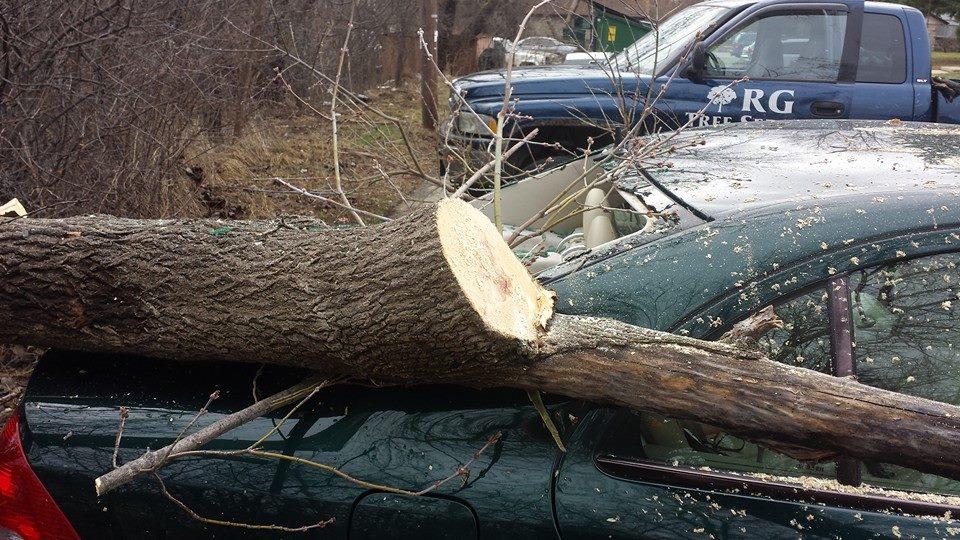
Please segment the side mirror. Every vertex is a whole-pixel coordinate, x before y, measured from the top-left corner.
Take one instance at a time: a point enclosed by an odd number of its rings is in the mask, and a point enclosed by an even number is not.
[[[705,72],[707,59],[707,52],[704,43],[699,41],[693,47],[690,63],[684,73],[684,77],[692,81],[696,82],[703,81]]]

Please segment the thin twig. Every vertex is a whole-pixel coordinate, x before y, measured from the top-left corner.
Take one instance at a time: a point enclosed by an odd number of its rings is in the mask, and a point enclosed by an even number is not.
[[[220,395],[219,390],[216,390],[210,394],[207,401],[188,424],[183,428],[175,439],[173,444],[169,445],[167,454],[163,459],[163,461],[168,461],[170,453],[174,447],[183,437],[196,423],[200,418],[208,412],[209,407]]]
[[[201,522],[213,525],[226,526],[255,530],[268,530],[293,533],[304,532],[314,529],[323,528],[335,522],[333,517],[315,524],[298,527],[289,527],[277,525],[266,525],[250,524],[209,518],[201,516],[184,503],[172,495],[167,489],[165,484],[159,474],[155,472],[153,474],[157,481],[162,494],[168,499],[194,519]]]
[[[120,421],[116,437],[112,458],[112,464],[115,469],[119,467],[117,462],[120,444],[124,428],[125,422],[129,414],[128,408],[122,405],[119,410],[120,417]]]
[[[496,157],[484,165],[479,169],[452,194],[452,198],[461,198],[473,184],[481,178],[496,162]],[[522,139],[516,143],[505,152],[501,158],[503,160],[509,159],[510,156],[539,133],[539,128],[533,130]]]
[[[258,393],[258,383],[259,379],[263,372],[266,365],[265,363],[259,365],[259,367],[253,378],[251,385],[252,399],[253,397],[254,402],[260,401]]]
[[[318,385],[310,393],[305,396],[293,407],[288,412],[274,427],[252,444],[250,446],[252,449],[258,446],[264,441],[279,430],[283,426],[286,421],[318,392],[320,391],[322,387]]]
[[[404,122],[399,118],[387,114],[378,108],[361,99],[354,93],[341,85],[328,75],[317,69],[314,65],[288,50],[251,34],[234,23],[228,18],[224,18],[225,22],[242,34],[253,39],[266,47],[261,52],[274,51],[283,55],[294,63],[313,73],[319,79],[325,81],[338,88],[340,93],[350,98],[353,105],[371,112],[396,127],[401,136],[402,141],[406,149],[407,154],[415,169],[414,174],[435,185],[443,188],[443,183],[425,172],[413,148]],[[301,97],[294,94],[298,100],[303,101]],[[320,114],[324,118],[328,117],[324,114]]]
[[[188,436],[174,443],[154,451],[149,451],[138,458],[106,473],[95,479],[94,484],[97,495],[100,496],[121,486],[145,474],[156,471],[181,452],[199,448],[223,434],[254,419],[300,399],[311,392],[317,386],[328,386],[328,382],[311,379],[259,401],[241,410],[226,416]]]
[[[307,197],[312,198],[337,206],[347,209],[351,211],[381,220],[385,222],[392,221],[387,217],[363,210],[357,209],[334,200],[304,189],[296,186],[280,178],[276,177],[272,179],[276,182],[285,186],[292,190],[297,194]]]
[[[527,390],[528,395],[535,408],[538,412],[545,426],[548,430],[561,452],[566,452],[566,450],[558,430],[543,402],[540,392],[536,390]]]
[[[512,93],[512,76],[517,48],[517,44],[521,37],[529,20],[535,11],[553,0],[542,0],[528,11],[521,23],[517,33],[507,62],[502,106],[497,116],[497,126],[494,139],[495,143],[494,162],[494,189],[493,202],[494,220],[498,233],[503,230],[501,210],[501,189],[503,160],[502,156],[503,148],[503,131]]]
[[[499,441],[502,434],[497,432],[487,440],[485,444],[465,463],[461,465],[450,475],[434,482],[427,487],[417,491],[407,490],[386,485],[369,482],[354,477],[333,466],[304,458],[270,451],[261,450],[251,446],[245,449],[232,451],[202,450],[195,450],[178,453],[176,457],[217,456],[230,456],[247,455],[291,462],[319,469],[335,475],[359,487],[379,491],[402,495],[415,496],[421,496],[437,489],[457,477],[462,477],[467,473],[470,466],[492,445]]]
[[[353,29],[357,2],[354,0],[351,4],[351,10],[343,45],[340,56],[331,98],[330,114],[332,130],[332,147],[335,183],[335,188],[343,202],[359,225],[365,226],[365,223],[360,215],[353,207],[343,190],[341,175],[339,155],[338,124],[336,108],[342,73],[350,37]]]
[[[413,493],[418,496],[424,495],[440,487],[451,480],[458,477],[463,478],[465,483],[469,476],[469,467],[478,460],[487,449],[498,442],[502,437],[502,433],[498,431],[488,439],[484,445],[465,463],[459,467],[454,473],[447,477],[436,482],[426,489]]]

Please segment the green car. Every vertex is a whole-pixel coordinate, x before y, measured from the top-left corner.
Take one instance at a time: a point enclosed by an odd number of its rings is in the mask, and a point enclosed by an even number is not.
[[[860,462],[840,456],[799,455],[734,437],[698,422],[550,396],[545,401],[567,450],[561,453],[524,392],[450,387],[379,388],[341,384],[319,392],[263,445],[272,451],[327,464],[369,483],[411,490],[426,489],[470,461],[467,472],[424,496],[402,495],[352,483],[318,467],[247,456],[199,457],[180,460],[158,472],[170,493],[195,515],[166,497],[150,474],[98,500],[92,479],[111,469],[121,405],[130,409],[117,456],[122,463],[173,441],[217,388],[221,396],[198,424],[205,425],[299,379],[303,372],[238,364],[180,364],[52,350],[42,359],[29,384],[22,410],[5,429],[0,471],[0,538],[175,538],[589,538],[948,538],[960,533],[960,482],[882,463]],[[679,133],[669,162],[636,169],[617,183],[659,214],[673,216],[661,227],[646,227],[572,257],[538,276],[558,294],[562,312],[613,317],[638,325],[709,339],[770,304],[786,324],[760,340],[764,352],[778,361],[857,379],[870,385],[960,405],[960,130],[949,126],[833,121],[741,124],[713,131]],[[288,411],[281,410],[228,433],[211,446],[216,449],[242,449],[269,432]],[[296,528],[331,520],[324,528],[298,532],[251,528],[254,524]],[[197,517],[248,524],[244,528],[205,522]],[[501,437],[472,460],[490,437]],[[704,145],[683,144],[704,137]]]

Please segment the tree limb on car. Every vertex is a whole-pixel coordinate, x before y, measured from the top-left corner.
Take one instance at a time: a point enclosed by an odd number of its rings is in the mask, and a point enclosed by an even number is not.
[[[854,381],[774,362],[746,349],[640,328],[609,319],[558,314],[553,309],[554,297],[530,276],[486,218],[465,202],[447,200],[381,226],[332,229],[314,221],[280,222],[130,220],[98,215],[60,220],[20,219],[0,224],[0,342],[138,355],[175,360],[239,360],[311,368],[326,377],[345,376],[392,384],[450,383],[478,387],[511,387],[549,392],[700,421],[746,438],[839,453],[860,459],[886,462],[960,479],[960,458],[954,448],[960,437],[960,407],[864,386]]]

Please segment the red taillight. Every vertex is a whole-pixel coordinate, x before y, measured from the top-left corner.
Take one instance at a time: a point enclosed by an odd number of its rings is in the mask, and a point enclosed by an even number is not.
[[[20,442],[18,417],[15,413],[6,424],[0,437],[0,537],[9,538],[22,538],[26,540],[53,539],[79,539],[78,535],[44,487],[28,464]]]

